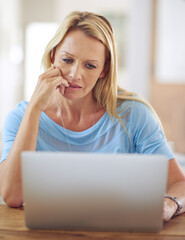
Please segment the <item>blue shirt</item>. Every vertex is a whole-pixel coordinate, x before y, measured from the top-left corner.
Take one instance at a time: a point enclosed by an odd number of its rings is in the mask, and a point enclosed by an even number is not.
[[[39,127],[36,150],[39,151],[71,151],[69,150],[80,152],[96,152],[119,153],[129,153],[152,154],[161,154],[167,156],[168,160],[174,158],[174,155],[168,146],[164,134],[150,109],[145,104],[131,100],[127,100],[120,105],[117,110],[128,132],[128,135],[119,120],[115,118],[110,118],[106,112],[95,125],[86,130],[79,132],[71,131],[60,126],[51,119],[43,112],[41,113]],[[1,159],[1,162],[6,159],[14,141],[24,114],[26,108],[29,102],[22,101],[8,114],[4,124],[3,135],[3,151]]]

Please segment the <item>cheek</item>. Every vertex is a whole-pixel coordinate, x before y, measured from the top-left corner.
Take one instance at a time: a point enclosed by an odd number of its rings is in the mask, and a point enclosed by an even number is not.
[[[88,74],[90,75],[86,76],[84,81],[87,88],[89,85],[90,88],[94,87],[94,86],[98,80],[99,76],[98,74],[94,75],[96,74]]]
[[[86,76],[84,81],[87,88],[88,87],[91,89],[94,87],[97,82],[98,80],[99,82],[99,78],[100,74],[99,72],[94,73],[96,72],[92,73],[90,73]]]
[[[58,62],[57,61],[53,64],[57,67],[60,68],[61,72],[62,72],[63,76],[64,77],[68,75],[69,75],[70,70],[70,66],[64,63]]]
[[[86,70],[86,76],[90,79],[92,80],[90,81],[94,81],[93,82],[98,80],[101,74],[102,73],[98,70],[100,69],[96,70]]]

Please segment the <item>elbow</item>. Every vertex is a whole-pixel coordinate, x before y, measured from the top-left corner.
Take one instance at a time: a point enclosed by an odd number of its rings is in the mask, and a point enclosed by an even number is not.
[[[6,166],[5,163],[7,161],[4,161],[4,162],[0,164],[0,195],[5,203],[10,207],[15,208],[21,207],[23,204],[23,197],[21,181],[19,179],[15,181],[14,179],[7,176],[7,173],[5,173],[6,168],[4,167]]]
[[[22,206],[23,205],[23,201],[22,197],[21,197],[17,194],[2,193],[2,198],[5,203],[10,207],[13,208],[17,208]]]
[[[22,200],[13,198],[14,199],[10,198],[3,198],[3,200],[9,207],[14,208],[18,208],[22,206],[23,205],[23,201]]]
[[[9,207],[14,208],[18,208],[23,206],[23,202],[21,201],[15,201],[17,200],[10,201],[12,200],[6,202],[5,202]]]

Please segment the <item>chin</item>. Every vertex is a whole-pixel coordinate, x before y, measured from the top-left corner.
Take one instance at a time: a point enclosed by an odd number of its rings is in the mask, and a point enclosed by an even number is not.
[[[62,96],[66,99],[70,101],[77,101],[84,98],[88,96],[90,97],[90,96],[92,92],[87,93],[80,91],[79,92],[75,91],[70,91],[66,89],[65,88],[64,95],[62,93],[62,89],[59,90],[59,91]]]
[[[70,101],[75,101],[81,99],[82,97],[76,94],[72,94],[66,93],[64,91],[64,95],[62,95],[64,98]]]

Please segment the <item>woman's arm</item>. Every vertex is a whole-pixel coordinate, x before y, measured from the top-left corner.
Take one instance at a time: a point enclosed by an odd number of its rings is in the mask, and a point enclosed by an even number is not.
[[[39,123],[41,112],[47,108],[52,98],[56,93],[58,85],[68,86],[68,82],[61,76],[60,70],[55,67],[51,67],[51,68],[41,75],[31,99],[27,107],[23,118],[16,136],[15,140],[6,160],[0,164],[0,194],[5,202],[12,207],[20,207],[23,203],[22,183],[21,170],[21,162],[20,160],[21,156],[21,152],[26,150],[35,151],[36,149],[38,131],[39,127]]]
[[[166,195],[173,197],[175,197],[181,202],[183,207],[179,213],[180,214],[184,212],[185,212],[185,176],[177,161],[174,159],[170,159],[172,160],[169,160],[168,181],[167,182],[167,191]],[[170,220],[176,212],[178,207],[178,205],[172,200],[168,198],[165,198],[164,203],[164,209],[163,216],[163,220],[166,221]]]
[[[39,125],[39,121],[41,112],[30,104],[28,105],[26,110],[22,121],[18,131],[13,145],[10,151],[6,160],[0,164],[0,193],[2,197],[7,204],[12,207],[18,207],[23,204],[22,189],[21,169],[21,165],[20,156],[22,151],[27,150],[35,150],[36,148],[37,138]]]

